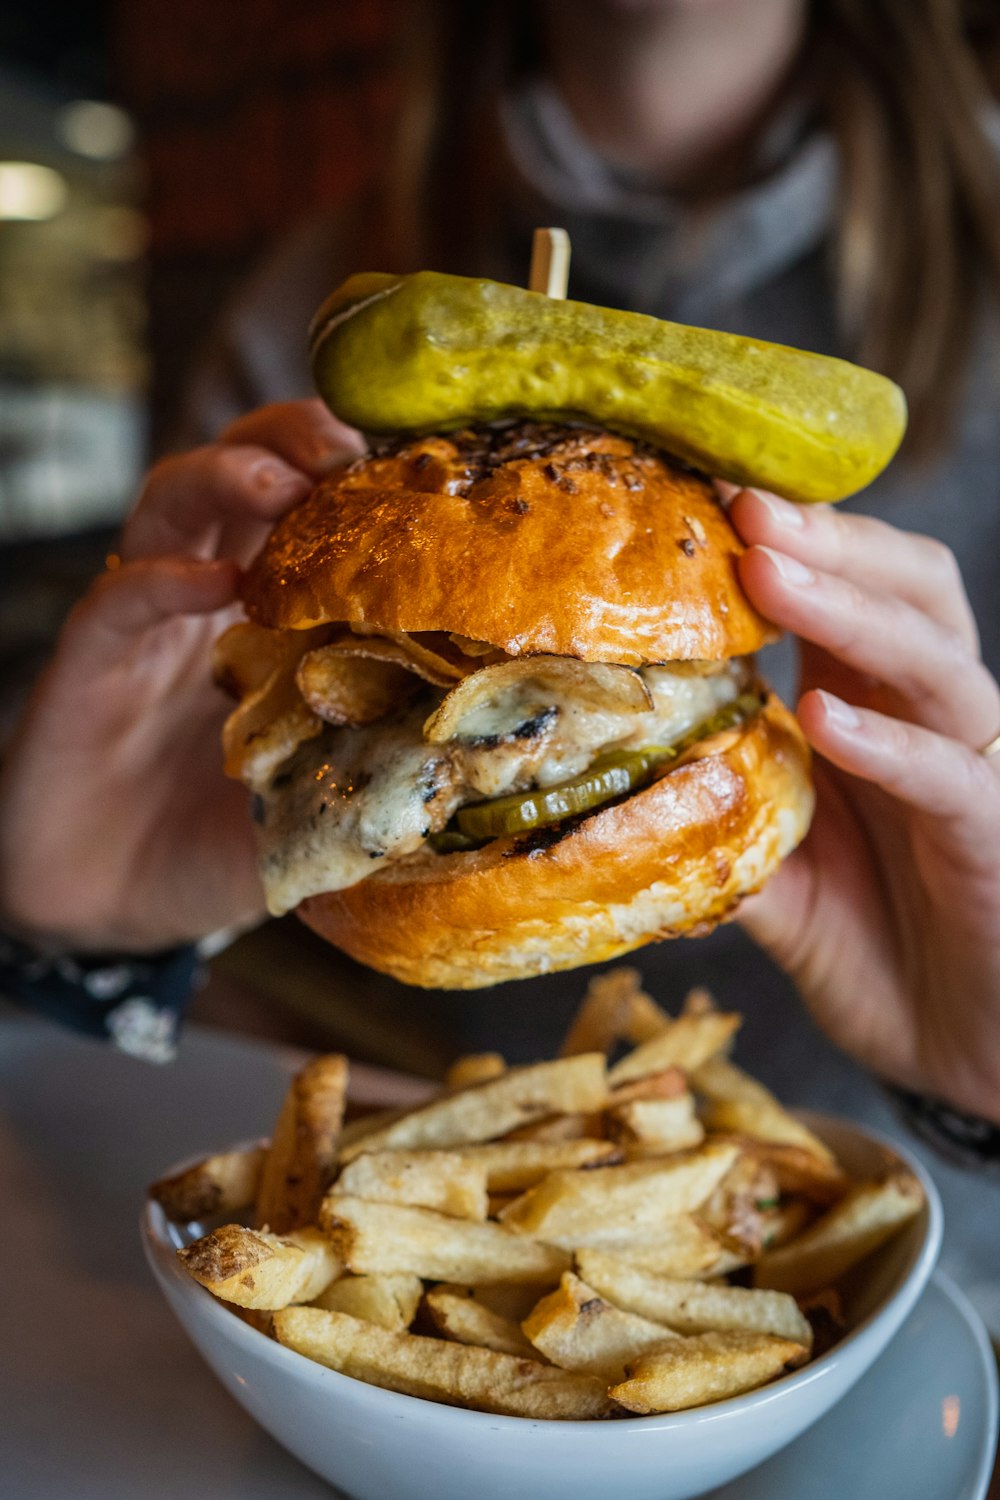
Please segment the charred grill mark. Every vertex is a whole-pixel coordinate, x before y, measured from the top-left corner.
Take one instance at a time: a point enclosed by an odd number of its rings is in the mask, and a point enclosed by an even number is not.
[[[430,804],[444,791],[448,789],[450,780],[448,763],[444,760],[439,759],[429,763],[424,767],[419,781],[418,790],[424,805]]]
[[[465,740],[464,745],[471,749],[495,749],[502,745],[517,741],[531,740],[542,735],[558,717],[559,711],[556,706],[548,706],[532,717],[524,721],[506,734],[491,734],[479,736]]]
[[[559,843],[575,829],[577,820],[567,820],[561,823],[536,829],[517,837],[512,847],[504,853],[504,857],[525,856],[531,858],[540,856]]]

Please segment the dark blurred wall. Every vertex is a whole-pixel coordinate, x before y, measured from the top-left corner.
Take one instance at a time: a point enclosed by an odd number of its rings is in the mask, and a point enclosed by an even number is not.
[[[117,0],[115,71],[121,96],[136,117],[148,173],[148,207],[150,216],[149,297],[154,445],[163,442],[197,348],[236,284],[269,245],[299,218],[321,206],[335,207],[356,190],[382,157],[395,101],[394,40],[407,6],[403,0]]]

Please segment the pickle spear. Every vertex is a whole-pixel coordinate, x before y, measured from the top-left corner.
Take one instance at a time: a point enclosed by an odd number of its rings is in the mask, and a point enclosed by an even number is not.
[[[555,299],[497,282],[423,272],[404,277],[371,273],[351,277],[320,308],[310,330],[313,371],[318,391],[341,419],[371,433],[429,433],[521,416],[588,421],[645,440],[709,473],[739,484],[757,484],[804,503],[842,500],[871,482],[893,457],[906,427],[904,394],[890,380],[848,362],[722,332],[685,327],[637,314]]]

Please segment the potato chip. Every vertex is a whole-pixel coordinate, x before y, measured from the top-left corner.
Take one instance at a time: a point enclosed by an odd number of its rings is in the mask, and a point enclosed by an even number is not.
[[[478,664],[469,661],[455,648],[446,635],[435,633],[414,634],[403,632],[391,632],[388,637],[408,656],[413,671],[438,686],[451,687],[469,673],[478,670]]]
[[[337,643],[320,647],[305,654],[298,663],[295,680],[304,701],[325,722],[336,725],[361,726],[375,722],[403,703],[419,689],[419,682],[407,668],[392,662],[346,653]]]
[[[294,666],[305,651],[318,643],[316,638],[328,633],[325,629],[304,632],[270,629],[248,621],[241,621],[232,625],[215,641],[213,649],[212,676],[215,683],[234,698],[243,699],[263,687],[280,668]]]
[[[294,754],[300,744],[322,732],[323,721],[310,710],[301,697],[291,667],[278,667],[266,682],[242,701],[226,719],[222,733],[225,773],[257,792],[265,791],[279,767]]]

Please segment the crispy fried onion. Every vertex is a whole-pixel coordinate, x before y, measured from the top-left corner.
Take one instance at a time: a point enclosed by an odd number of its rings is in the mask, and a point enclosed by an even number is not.
[[[623,666],[585,662],[571,658],[539,655],[512,659],[486,667],[468,676],[452,690],[425,723],[424,736],[430,743],[439,743],[462,736],[462,726],[477,709],[494,706],[502,695],[512,691],[525,705],[526,716],[543,708],[549,695],[570,697],[581,706],[617,713],[645,713],[653,706],[649,690],[637,671]]]

